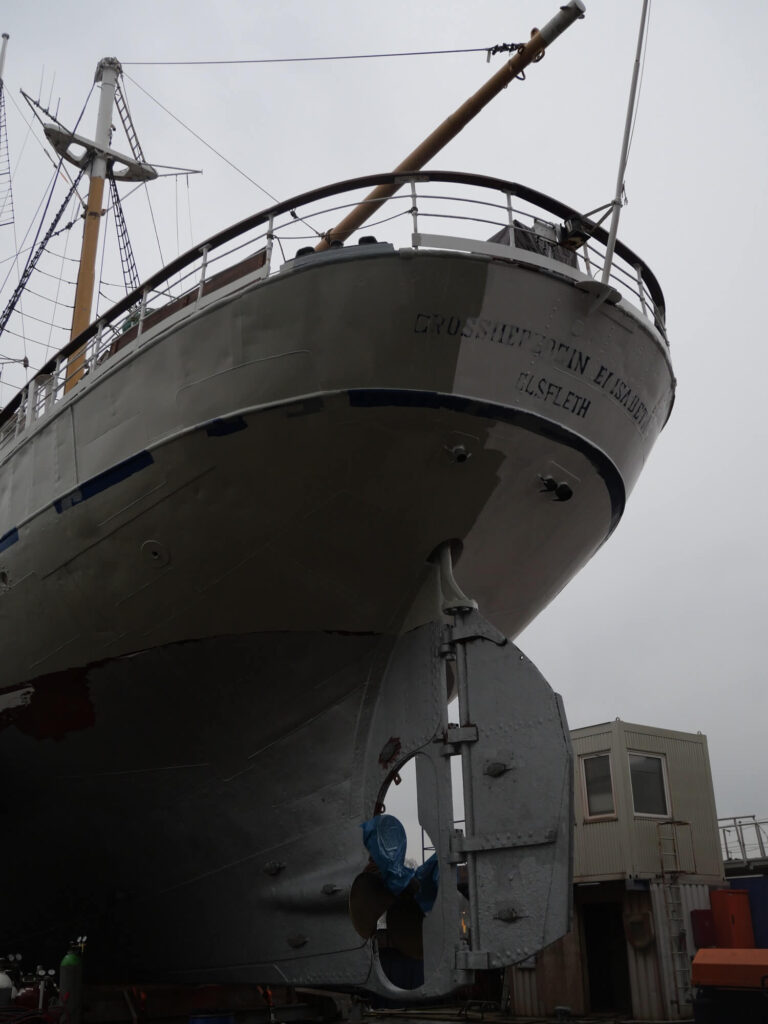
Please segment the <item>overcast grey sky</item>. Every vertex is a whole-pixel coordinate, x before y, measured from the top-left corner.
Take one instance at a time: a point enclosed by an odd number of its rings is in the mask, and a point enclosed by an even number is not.
[[[719,814],[766,812],[765,590],[768,573],[764,524],[768,502],[765,327],[763,321],[768,83],[763,43],[768,36],[768,4],[749,0],[728,6],[709,0],[655,0],[620,236],[652,266],[666,295],[672,356],[679,383],[676,406],[615,534],[587,567],[517,641],[564,698],[573,728],[613,718],[708,734]],[[219,60],[481,47],[521,40],[555,13],[559,0],[476,0],[472,3],[393,0],[375,5],[364,0],[217,0],[141,0],[119,5],[29,0],[5,9],[0,30],[11,33],[5,76],[12,162],[22,157],[14,183],[20,231],[24,231],[50,170],[37,171],[39,149],[15,110],[19,87],[57,103],[61,120],[75,124],[100,57],[116,56],[124,63],[129,99],[144,151],[151,161],[204,169],[203,177],[159,182],[151,195],[166,258],[269,203],[264,194],[205,148],[149,98],[149,93],[278,199],[342,178],[389,169],[501,64],[480,54],[308,64],[177,67],[133,64],[140,61]],[[515,82],[430,166],[496,175],[529,185],[586,211],[610,200],[613,191],[641,4],[639,0],[587,0],[587,16],[558,41],[525,82]],[[131,231],[142,278],[160,263],[151,229],[143,243]],[[147,218],[143,192],[125,202],[129,225]],[[93,131],[94,103],[81,124],[85,135]]]

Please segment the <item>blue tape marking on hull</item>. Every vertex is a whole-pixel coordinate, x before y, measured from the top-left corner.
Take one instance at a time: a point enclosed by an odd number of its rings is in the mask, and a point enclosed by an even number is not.
[[[149,451],[142,451],[92,478],[53,503],[57,513],[61,513],[74,506],[113,486],[147,467],[155,461]]]
[[[19,538],[18,530],[17,528],[13,528],[6,532],[0,539],[0,552],[5,550],[17,542]]]
[[[206,425],[206,432],[209,437],[223,437],[247,429],[248,425],[243,416],[236,416],[229,418],[219,418],[215,419]]]

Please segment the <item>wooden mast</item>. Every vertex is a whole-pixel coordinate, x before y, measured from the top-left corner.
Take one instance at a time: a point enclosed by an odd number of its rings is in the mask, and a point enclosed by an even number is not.
[[[110,148],[112,115],[117,79],[122,70],[119,62],[114,58],[104,58],[97,66],[95,81],[102,83],[95,137],[89,171],[90,183],[87,206],[84,216],[84,228],[70,339],[75,338],[90,325],[95,279],[95,270],[104,187],[107,170],[107,154]],[[69,358],[66,372],[65,391],[69,390],[81,379],[85,366],[85,346],[81,346]]]
[[[394,174],[417,172],[450,141],[504,88],[531,63],[539,58],[550,44],[576,20],[584,16],[585,6],[582,0],[569,0],[541,30],[534,29],[528,42],[472,96],[440,125],[410,154],[394,170]],[[333,240],[343,241],[358,228],[389,198],[402,187],[403,182],[379,185],[315,246],[316,251],[325,251]]]

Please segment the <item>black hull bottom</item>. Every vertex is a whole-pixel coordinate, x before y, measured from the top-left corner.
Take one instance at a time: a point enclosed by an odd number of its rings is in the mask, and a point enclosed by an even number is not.
[[[351,782],[359,717],[377,658],[385,657],[392,641],[372,636],[284,633],[206,639],[150,651],[36,681],[30,702],[2,712],[2,758],[5,879],[32,879],[28,886],[7,886],[0,926],[0,947],[22,951],[27,961],[56,965],[71,938],[88,934],[88,979],[95,982],[190,978],[223,981],[236,977],[280,981],[280,950],[287,959],[362,945],[346,914],[348,886],[367,861],[358,823],[375,810],[356,805]],[[291,908],[302,918],[301,934],[290,934]],[[306,917],[317,910],[317,934],[307,936]],[[286,934],[273,934],[278,916]]]

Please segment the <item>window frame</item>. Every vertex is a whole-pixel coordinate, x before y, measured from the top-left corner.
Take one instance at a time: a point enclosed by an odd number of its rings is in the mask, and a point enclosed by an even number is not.
[[[666,762],[666,755],[658,752],[633,749],[627,749],[627,763],[629,775],[629,785],[634,817],[660,821],[672,818],[671,803]],[[657,759],[661,764],[661,770],[663,791],[666,808],[666,812],[662,814],[641,811],[637,811],[635,807],[635,795],[632,780],[632,769],[631,760],[632,756]]]
[[[616,790],[614,784],[614,773],[611,754],[611,750],[602,750],[579,755],[580,765],[580,774],[583,798],[584,820],[589,823],[594,822],[616,820],[618,816],[616,805]],[[598,757],[604,757],[608,758],[610,788],[613,811],[596,814],[590,814],[588,785],[586,775],[586,761]]]

